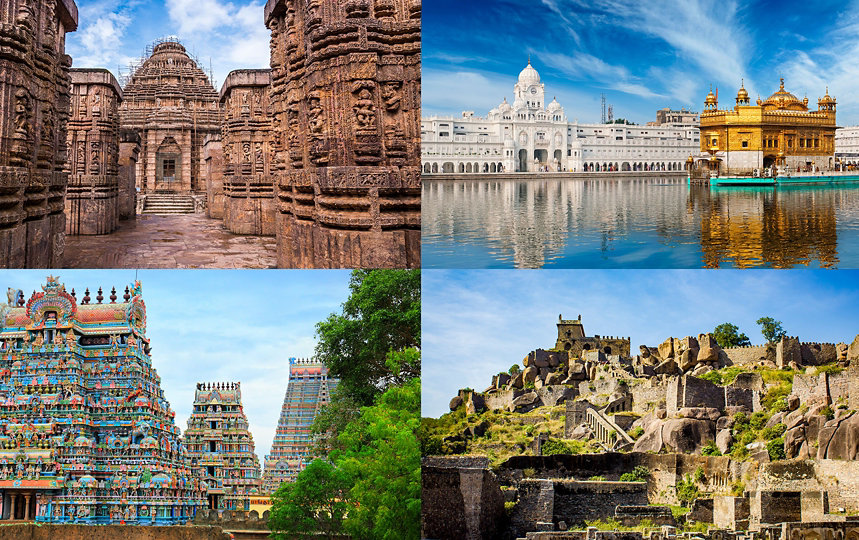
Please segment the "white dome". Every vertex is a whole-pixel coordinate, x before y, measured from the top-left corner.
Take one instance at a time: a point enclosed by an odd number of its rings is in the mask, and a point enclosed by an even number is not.
[[[538,73],[531,65],[529,59],[528,65],[521,71],[519,75],[518,82],[523,84],[530,85],[540,84],[540,77]]]
[[[548,105],[547,110],[551,112],[553,112],[561,110],[562,108],[560,104],[556,99],[557,98],[553,98],[553,101]]]
[[[509,112],[512,108],[508,102],[507,101],[505,96],[503,103],[499,105],[498,110],[498,111],[503,113],[505,112]]]

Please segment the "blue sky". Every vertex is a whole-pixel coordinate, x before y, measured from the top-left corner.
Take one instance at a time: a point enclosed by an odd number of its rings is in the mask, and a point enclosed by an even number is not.
[[[700,109],[711,84],[719,90],[720,106],[733,103],[742,77],[753,101],[759,95],[764,99],[778,89],[779,77],[784,77],[786,88],[801,99],[806,93],[813,106],[829,84],[830,94],[838,100],[838,125],[859,124],[859,65],[854,61],[859,53],[859,2],[826,0],[813,2],[784,1],[680,0],[675,1],[603,0],[431,0],[423,5],[423,114],[457,114],[466,109],[482,115],[512,93],[512,87],[530,55],[546,86],[547,100],[556,95],[572,121],[599,122],[601,93],[605,93],[616,118],[622,117],[641,123],[655,119],[655,111],[663,107]]]
[[[286,270],[270,271],[248,270],[139,270],[138,275],[147,309],[147,335],[151,340],[153,365],[161,377],[166,397],[176,414],[177,424],[184,432],[193,402],[196,382],[242,382],[243,404],[261,463],[270,450],[288,381],[288,358],[313,356],[315,324],[334,312],[339,312],[348,295],[349,272],[336,270]],[[54,270],[69,291],[75,287],[79,300],[88,286],[93,303],[99,286],[103,288],[106,303],[111,287],[116,286],[119,295],[135,278],[135,270]],[[40,290],[50,270],[0,270],[0,286],[22,289],[28,300],[33,290]]]
[[[79,11],[79,29],[67,35],[66,52],[73,57],[73,68],[95,67],[106,68],[119,77],[119,68],[126,68],[129,62],[140,57],[149,43],[164,36],[178,36],[187,49],[196,56],[207,73],[211,62],[218,90],[231,69],[269,68],[269,32],[263,21],[264,0],[76,0]]]
[[[732,322],[748,335],[754,345],[764,341],[755,322],[760,316],[771,316],[783,322],[784,331],[805,341],[850,343],[859,332],[859,315],[854,307],[859,303],[859,272],[847,270],[832,271],[820,270],[605,270],[497,270],[467,271],[426,270],[422,271],[422,415],[436,417],[448,411],[448,404],[459,388],[470,387],[481,391],[490,385],[492,375],[507,370],[534,349],[553,347],[557,336],[556,323],[559,314],[571,319],[581,314],[586,335],[630,336],[633,353],[643,344],[655,346],[669,337],[681,337],[712,331],[719,323]]]

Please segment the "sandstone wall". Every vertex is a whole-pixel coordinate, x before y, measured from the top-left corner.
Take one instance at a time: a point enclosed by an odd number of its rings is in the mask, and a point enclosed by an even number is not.
[[[69,99],[71,58],[64,52],[65,34],[77,29],[77,8],[73,0],[5,0],[0,15],[0,41],[3,52],[0,56],[0,111],[4,112],[0,121],[0,267],[55,268],[61,266],[65,231],[64,200],[68,179],[64,166],[66,159],[66,132],[69,113]]]
[[[132,130],[120,130],[119,155],[118,165],[119,169],[119,187],[118,204],[119,220],[135,219],[137,203],[136,170],[140,152],[140,137],[138,133]]]
[[[277,249],[279,267],[420,267],[420,0],[383,0],[372,3],[331,0],[267,0],[264,17],[271,34],[272,99],[275,155],[278,183]]]
[[[276,231],[275,225],[276,209],[272,144],[272,110],[269,92],[271,77],[271,70],[235,70],[228,75],[220,93],[220,101],[224,114],[222,136],[224,166],[223,171],[223,216],[225,228],[237,234],[246,234],[274,236]]]
[[[221,134],[208,134],[204,140],[203,147],[203,165],[206,182],[207,216],[211,218],[222,219],[224,214],[224,181],[223,177],[224,161],[222,138]]]
[[[72,85],[71,108],[67,138],[70,151],[67,169],[70,174],[65,206],[66,220],[66,233],[74,235],[92,235],[107,234],[118,228],[119,216],[119,105],[122,100],[122,91],[113,75],[105,69],[72,69],[70,73]]]

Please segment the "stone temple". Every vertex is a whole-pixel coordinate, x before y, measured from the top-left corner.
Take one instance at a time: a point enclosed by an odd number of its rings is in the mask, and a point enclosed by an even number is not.
[[[34,519],[38,522],[103,524],[124,522],[131,524],[176,524],[190,521],[199,509],[206,507],[206,488],[182,443],[173,412],[165,398],[150,355],[150,342],[146,335],[146,309],[139,281],[126,289],[121,300],[113,289],[107,302],[100,287],[94,304],[88,288],[80,300],[55,278],[49,277],[41,292],[34,292],[26,303],[22,292],[9,291],[11,307],[3,307],[0,356],[0,497],[3,519]]]
[[[250,498],[260,494],[260,468],[253,441],[242,406],[240,383],[197,383],[193,408],[185,434],[185,445],[194,466],[200,468],[208,487],[207,496],[210,510],[250,510]]]
[[[259,17],[271,32],[270,69],[240,69],[229,74],[220,92],[183,45],[173,38],[155,41],[121,86],[110,73],[95,66],[70,71],[72,59],[64,53],[64,34],[77,28],[77,9],[73,0],[7,0],[0,11],[0,41],[10,44],[0,60],[0,185],[0,267],[97,267],[107,264],[139,266],[141,245],[152,251],[151,265],[221,266],[252,265],[294,268],[420,267],[420,92],[421,0],[306,0],[268,0]],[[64,256],[65,236],[117,234],[114,240],[74,238],[75,256]],[[141,214],[197,214],[201,216],[142,219],[128,227],[119,222]],[[176,258],[176,234],[190,241]],[[236,262],[224,256],[224,247],[235,249]],[[256,239],[233,239],[233,235],[249,235]]]
[[[202,145],[205,136],[221,131],[218,95],[208,77],[179,42],[165,41],[154,46],[150,55],[134,72],[124,89],[124,100],[120,109],[121,125],[139,133],[141,138],[141,155],[137,165],[136,177],[141,193],[168,192],[186,194],[205,191],[205,183],[201,169]]]
[[[331,394],[336,388],[338,380],[328,378],[328,368],[322,363],[307,359],[290,358],[289,382],[271,451],[266,457],[262,484],[264,493],[270,494],[276,491],[282,482],[295,480],[296,475],[311,461],[310,453],[312,442],[310,430],[316,415],[321,407],[329,403]]]

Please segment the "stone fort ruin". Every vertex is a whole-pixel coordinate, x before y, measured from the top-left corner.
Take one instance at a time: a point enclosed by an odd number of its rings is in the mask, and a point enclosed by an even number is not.
[[[854,516],[859,510],[859,385],[859,335],[850,343],[804,342],[792,336],[761,346],[722,348],[710,334],[667,339],[656,347],[643,345],[631,356],[628,338],[586,337],[580,317],[568,321],[559,316],[557,344],[548,350],[536,349],[523,358],[522,369],[496,374],[485,391],[460,390],[450,403],[451,413],[464,420],[438,441],[443,454],[423,458],[423,533],[426,538],[690,538],[724,539],[729,538],[839,538],[859,532]],[[531,441],[493,466],[481,453],[510,444],[500,437],[516,425]],[[645,531],[607,532],[585,527],[593,519],[643,527]],[[696,487],[693,502],[680,500],[680,484]],[[674,517],[666,505],[689,505],[684,518]],[[693,534],[673,528],[701,524]],[[587,444],[585,453],[569,450]],[[643,470],[643,478],[631,474]]]

